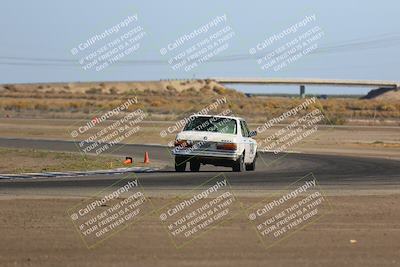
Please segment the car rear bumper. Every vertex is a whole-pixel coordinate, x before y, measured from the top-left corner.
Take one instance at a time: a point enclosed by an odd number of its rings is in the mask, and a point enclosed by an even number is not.
[[[237,151],[219,150],[193,150],[189,151],[185,150],[178,150],[173,149],[172,152],[175,156],[186,158],[208,159],[222,159],[227,160],[236,161],[240,156]]]

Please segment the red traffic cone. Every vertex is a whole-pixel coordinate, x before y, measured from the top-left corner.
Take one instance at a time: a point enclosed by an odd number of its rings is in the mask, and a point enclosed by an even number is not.
[[[123,162],[125,165],[132,164],[133,161],[131,157],[126,157],[126,160]]]
[[[146,164],[150,163],[149,156],[148,152],[146,150],[144,157],[144,163]]]

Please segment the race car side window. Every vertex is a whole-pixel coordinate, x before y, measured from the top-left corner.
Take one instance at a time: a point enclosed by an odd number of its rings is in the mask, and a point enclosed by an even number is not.
[[[240,121],[241,130],[243,138],[244,137],[248,137],[249,135],[249,134],[248,130],[244,121]]]

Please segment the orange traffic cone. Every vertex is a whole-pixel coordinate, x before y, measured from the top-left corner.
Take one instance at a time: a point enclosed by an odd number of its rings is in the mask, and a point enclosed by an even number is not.
[[[125,165],[132,164],[132,160],[133,161],[131,157],[126,157],[126,160],[123,162]]]
[[[146,164],[150,163],[149,156],[148,152],[146,150],[144,157],[144,163]]]

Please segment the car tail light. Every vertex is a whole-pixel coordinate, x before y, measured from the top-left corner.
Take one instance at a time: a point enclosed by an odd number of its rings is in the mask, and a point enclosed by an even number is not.
[[[217,144],[217,149],[226,150],[235,150],[237,149],[237,145],[233,143],[221,143]]]
[[[174,146],[175,144],[175,147],[185,148],[186,147],[190,147],[193,145],[186,140],[176,140]]]

